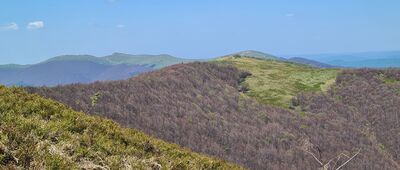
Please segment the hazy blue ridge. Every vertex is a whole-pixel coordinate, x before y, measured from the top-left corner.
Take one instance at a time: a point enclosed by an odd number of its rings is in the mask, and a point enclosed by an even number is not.
[[[400,67],[400,51],[383,51],[381,52],[368,52],[352,53],[330,54],[326,54],[304,55],[298,55],[301,57],[314,60],[328,64],[340,66],[345,67],[351,67],[358,68],[362,67],[379,68],[396,67]]]

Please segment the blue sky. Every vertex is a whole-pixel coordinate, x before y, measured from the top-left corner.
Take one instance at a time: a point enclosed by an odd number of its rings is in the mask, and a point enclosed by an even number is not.
[[[274,54],[302,54],[400,50],[400,0],[328,0],[324,1],[310,0],[200,0],[196,1],[180,0],[69,0],[1,0],[0,5],[0,64],[13,63],[25,64],[38,62],[54,56],[66,54],[87,54],[102,56],[117,52],[136,54],[160,54],[165,53],[180,57],[191,58],[209,58],[243,50],[257,50]]]

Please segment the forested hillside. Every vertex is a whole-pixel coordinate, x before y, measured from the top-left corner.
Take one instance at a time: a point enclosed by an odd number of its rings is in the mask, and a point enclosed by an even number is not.
[[[354,107],[344,107],[336,109],[346,109],[347,115],[335,112],[312,110],[317,107],[326,107],[317,102],[322,102],[326,92],[335,91],[337,86],[341,86],[342,82],[346,82],[352,86],[360,86],[356,83],[359,76],[354,76],[350,80],[342,81],[343,75],[338,78],[337,85],[333,84],[338,70],[313,70],[298,73],[303,79],[282,79],[281,87],[289,87],[299,81],[308,83],[306,87],[301,86],[300,90],[288,94],[295,97],[297,93],[305,92],[294,99],[283,100],[289,104],[291,109],[278,108],[260,103],[240,91],[251,91],[263,86],[247,86],[245,82],[258,75],[241,71],[235,67],[224,64],[212,63],[192,63],[190,64],[179,64],[123,81],[99,82],[86,85],[79,84],[62,86],[51,88],[26,88],[33,93],[37,93],[69,105],[75,109],[112,119],[126,126],[140,129],[147,133],[174,143],[191,148],[195,151],[204,153],[237,163],[251,169],[316,169],[324,167],[328,169],[398,169],[398,148],[391,142],[395,140],[396,131],[391,128],[397,126],[388,122],[389,127],[379,127],[380,131],[387,130],[381,138],[376,138],[369,133],[374,129],[364,127],[362,123],[352,123],[358,115]],[[379,108],[383,106],[380,102],[394,102],[391,98],[381,98],[381,100],[371,100],[367,107]],[[397,78],[383,76],[381,86],[395,86]],[[290,77],[296,65],[287,65],[283,63],[284,67],[280,70]],[[346,94],[356,97],[362,96],[361,91],[352,91]],[[384,115],[371,113],[376,119],[385,122]],[[267,70],[271,67],[262,64],[252,67]],[[268,97],[269,89],[261,89],[260,93]],[[396,113],[395,107],[387,105],[388,109]],[[386,93],[372,93],[373,95],[386,96]],[[272,85],[278,86],[275,78]],[[353,102],[357,103],[357,98],[352,98]],[[333,85],[333,89],[329,90],[329,85]],[[261,101],[257,96],[252,96]],[[374,83],[366,81],[362,83]]]
[[[309,0],[252,0],[146,1],[130,0],[0,0],[0,170],[212,170],[400,170],[400,0],[381,1]]]
[[[285,155],[280,155],[265,141],[269,135],[282,136],[283,132],[277,131],[276,127],[270,127],[266,126],[269,122],[273,122],[278,113],[283,116],[292,114],[276,108],[265,107],[238,93],[240,79],[244,79],[247,74],[231,66],[220,66],[209,63],[194,63],[192,64],[179,64],[155,72],[144,74],[126,81],[117,81],[105,83],[95,83],[87,85],[70,85],[51,88],[31,88],[29,91],[38,93],[65,103],[77,110],[82,110],[95,115],[100,115],[114,120],[126,126],[140,129],[149,134],[190,148],[196,151],[220,157],[227,160],[236,162],[253,169],[261,169],[267,165],[278,167],[279,162],[267,160],[268,155],[281,159]],[[95,105],[93,105],[90,96],[95,96],[97,93],[99,97]],[[271,136],[271,140],[278,140]],[[286,162],[283,166],[290,166]]]
[[[242,169],[239,167],[217,159],[210,158],[148,136],[136,130],[122,128],[114,122],[102,118],[89,116],[79,112],[74,111],[68,107],[53,101],[35,95],[29,94],[18,88],[7,88],[0,85],[0,169]]]
[[[342,129],[357,129],[357,134],[351,134],[351,131],[342,131],[342,134],[354,139],[346,145],[350,146],[360,141],[361,139],[355,136],[361,136],[368,139],[367,146],[359,148],[364,150],[368,147],[375,150],[380,155],[380,159],[387,161],[394,165],[393,169],[400,169],[400,109],[400,69],[377,70],[369,69],[360,69],[358,70],[347,70],[338,77],[336,85],[325,94],[318,93],[312,94],[303,94],[294,99],[294,103],[302,108],[306,114],[315,117],[320,117],[323,121],[318,122],[320,127],[327,128],[324,124],[325,121],[333,122]],[[375,169],[386,169],[376,165],[368,168]],[[317,133],[322,136],[326,135],[323,131]],[[327,145],[322,143],[320,147],[324,147]],[[316,130],[308,129],[311,132]],[[339,140],[333,138],[331,140]],[[349,125],[349,128],[344,127]]]

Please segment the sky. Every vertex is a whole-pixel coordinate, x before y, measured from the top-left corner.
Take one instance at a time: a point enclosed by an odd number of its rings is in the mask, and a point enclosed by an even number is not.
[[[162,0],[10,0],[0,0],[0,64],[16,63],[21,64],[27,64],[36,63],[55,56],[69,54],[88,54],[98,56],[104,56],[116,52],[135,54],[168,54],[179,57],[188,58],[208,58],[220,56],[244,50],[256,50],[277,55],[311,54],[374,51],[400,50],[400,0],[326,0],[322,1],[310,0]]]

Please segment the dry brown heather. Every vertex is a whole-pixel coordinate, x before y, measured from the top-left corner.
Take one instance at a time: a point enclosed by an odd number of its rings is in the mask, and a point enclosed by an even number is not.
[[[212,63],[193,63],[175,65],[161,70],[145,74],[125,81],[99,82],[87,85],[78,84],[48,88],[26,88],[31,92],[37,93],[64,103],[75,109],[112,119],[128,127],[136,128],[155,136],[190,148],[195,151],[219,157],[239,164],[251,169],[318,169],[325,165],[329,169],[337,168],[355,155],[342,169],[398,169],[398,154],[399,148],[392,142],[397,140],[396,131],[392,129],[400,124],[389,123],[385,124],[365,125],[363,119],[367,115],[371,115],[382,122],[393,121],[395,117],[384,117],[376,112],[370,112],[359,111],[356,104],[358,97],[365,95],[356,89],[347,92],[344,88],[335,88],[335,93],[351,95],[350,101],[344,100],[342,105],[332,102],[335,96],[319,94],[306,94],[298,97],[294,103],[298,109],[292,111],[260,104],[239,92],[240,84],[246,74],[231,66],[223,66]],[[394,94],[384,97],[388,93],[372,93],[371,95],[381,96],[380,100],[367,100],[371,104],[365,106],[361,104],[358,106],[379,110],[382,102],[389,102],[397,101]],[[353,79],[347,80],[340,76],[337,87],[357,85],[358,77],[356,73]],[[379,88],[386,90],[399,83],[379,83]],[[398,115],[397,106],[386,104],[387,109]],[[362,81],[361,85],[372,86],[374,82]],[[333,110],[339,110],[344,109],[345,114]],[[303,106],[306,112],[299,107]]]

